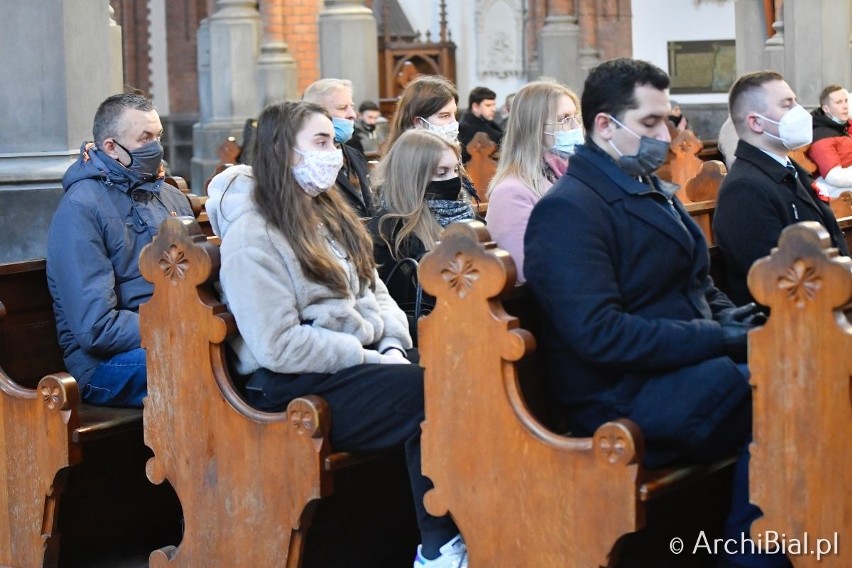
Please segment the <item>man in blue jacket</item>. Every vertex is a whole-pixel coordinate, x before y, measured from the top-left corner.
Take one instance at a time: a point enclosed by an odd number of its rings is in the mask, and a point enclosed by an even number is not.
[[[653,174],[664,162],[671,142],[667,123],[669,77],[660,69],[645,61],[618,59],[603,63],[591,71],[584,85],[581,107],[587,139],[572,157],[568,171],[534,208],[525,237],[524,274],[543,315],[544,329],[540,341],[548,372],[549,389],[572,433],[589,436],[606,421],[626,416],[641,427],[645,441],[644,465],[653,468],[679,462],[708,462],[742,450],[734,507],[729,520],[732,535],[745,531],[759,512],[748,503],[747,442],[751,426],[751,405],[746,362],[747,332],[757,314],[753,305],[737,309],[708,277],[709,257],[704,235],[674,195],[676,187],[661,181]]]
[[[150,100],[134,93],[110,96],[97,109],[93,127],[94,143],[84,143],[79,158],[66,172],[63,178],[64,195],[50,224],[47,248],[47,278],[53,300],[59,339],[67,369],[77,380],[83,400],[92,404],[140,407],[147,392],[145,352],[141,347],[138,307],[152,295],[153,287],[139,272],[138,259],[142,248],[153,240],[162,221],[171,215],[193,215],[187,198],[176,189],[165,183],[162,165],[161,122]]]

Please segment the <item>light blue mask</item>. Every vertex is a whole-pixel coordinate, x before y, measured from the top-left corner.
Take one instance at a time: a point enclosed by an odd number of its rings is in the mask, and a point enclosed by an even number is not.
[[[567,156],[573,155],[576,149],[576,146],[584,144],[584,135],[582,129],[577,128],[572,130],[564,131],[561,130],[554,133],[555,141],[552,150]]]
[[[351,139],[354,131],[354,121],[336,117],[332,117],[335,135],[335,142],[344,143]]]

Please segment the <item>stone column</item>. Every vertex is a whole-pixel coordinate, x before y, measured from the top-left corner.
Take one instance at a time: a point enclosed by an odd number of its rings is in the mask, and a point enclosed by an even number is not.
[[[786,62],[785,54],[786,46],[784,31],[785,29],[785,23],[783,19],[783,6],[779,1],[776,5],[774,18],[772,26],[774,34],[766,40],[762,59],[763,63],[762,68],[776,71],[785,74]]]
[[[112,93],[119,93],[123,91],[124,80],[123,79],[123,58],[122,35],[122,30],[115,20],[115,12],[113,7],[108,4],[109,12],[109,23],[110,45],[109,49],[111,78],[110,82]]]
[[[570,85],[579,96],[583,88],[583,84],[590,70],[600,63],[600,53],[597,47],[598,43],[597,28],[597,10],[595,0],[579,0],[579,24],[582,36],[582,47],[579,52],[580,76],[580,82],[575,85]]]
[[[296,65],[285,40],[285,31],[286,25],[284,11],[284,0],[261,0],[260,5],[263,27],[263,39],[258,66],[260,95],[261,99],[260,106],[264,107],[270,103],[286,99],[298,99],[297,76]]]
[[[375,101],[379,100],[378,77],[378,42],[376,21],[371,10],[365,6],[363,0],[325,0],[323,8],[319,15],[320,57],[320,73],[323,78],[332,78],[348,79],[353,82],[355,101],[362,101],[367,99]]]
[[[852,7],[848,0],[822,0],[820,4],[822,8],[822,32],[821,37],[822,43],[821,50],[823,62],[821,88],[831,84],[839,84],[848,89],[852,88],[852,44],[850,40],[852,36]]]
[[[215,11],[199,28],[198,41],[200,122],[193,126],[193,153],[190,188],[197,193],[203,193],[203,185],[218,164],[217,151],[220,144],[229,136],[240,138],[246,119],[256,117],[260,111],[260,101],[257,69],[260,41],[260,18],[256,2],[244,0],[216,0]]]
[[[764,69],[763,52],[767,39],[763,12],[764,0],[736,0],[735,7],[736,53],[737,75]]]
[[[579,88],[582,84],[582,71],[578,64],[580,43],[580,29],[577,24],[573,0],[547,0],[547,16],[543,26],[539,33],[539,44],[538,51],[542,74],[556,79],[574,88]]]
[[[0,89],[0,125],[4,134],[0,140],[0,262],[43,257],[46,251],[47,228],[61,194],[61,178],[67,168],[77,157],[81,142],[92,139],[92,121],[98,105],[115,91],[113,65],[121,60],[121,54],[113,54],[115,31],[111,26],[108,0],[30,0],[26,2],[5,2],[0,27],[0,73],[7,88]]]
[[[823,16],[827,11],[827,5],[822,2],[815,3],[801,0],[785,0],[783,7],[785,38],[785,77],[796,93],[799,102],[810,109],[818,106],[818,96],[823,87],[822,83],[825,66],[823,46],[824,42]],[[841,10],[830,15],[831,18],[842,18]],[[847,32],[845,44],[848,50],[849,37]],[[845,15],[848,31],[848,8]]]

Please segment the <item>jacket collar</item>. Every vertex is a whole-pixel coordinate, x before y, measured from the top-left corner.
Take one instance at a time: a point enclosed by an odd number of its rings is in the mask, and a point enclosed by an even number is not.
[[[660,231],[681,244],[688,254],[693,255],[698,246],[706,246],[702,235],[693,231],[689,215],[680,204],[678,199],[673,197],[671,207],[665,196],[659,191],[625,173],[611,157],[589,140],[585,144],[578,147],[577,151],[572,157],[565,177],[573,177],[577,178],[611,204],[617,201],[625,201],[625,212],[636,217]],[[661,180],[652,174],[649,180],[655,187],[659,187]],[[674,211],[680,217],[680,222],[672,216]],[[604,177],[608,183],[600,183]]]
[[[735,152],[735,157],[749,163],[762,172],[778,185],[785,185],[791,188],[799,199],[819,211],[819,208],[816,204],[817,197],[808,193],[812,191],[813,177],[795,161],[790,161],[798,173],[798,179],[784,166],[754,146],[740,139]]]

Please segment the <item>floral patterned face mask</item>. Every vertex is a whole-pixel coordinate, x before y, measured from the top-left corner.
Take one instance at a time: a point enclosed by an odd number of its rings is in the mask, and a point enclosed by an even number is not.
[[[296,181],[303,190],[312,197],[316,196],[328,190],[335,184],[338,173],[343,164],[343,155],[342,150],[338,148],[333,151],[310,151],[304,152],[294,148],[295,152],[303,156],[302,162],[291,169]]]

